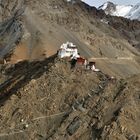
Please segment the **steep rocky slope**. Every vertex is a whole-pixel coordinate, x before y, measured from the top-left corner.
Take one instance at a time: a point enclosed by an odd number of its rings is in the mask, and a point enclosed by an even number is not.
[[[140,80],[139,75],[136,75],[131,78],[123,80],[124,79],[111,79],[110,76],[100,72],[96,73],[89,71],[84,71],[80,72],[75,70],[71,70],[69,62],[66,60],[59,60],[55,56],[42,61],[30,62],[25,61],[10,67],[3,68],[3,72],[7,81],[1,86],[0,90],[1,96],[0,101],[1,105],[0,110],[0,122],[1,126],[0,139],[5,140],[25,139],[48,140],[60,140],[70,139],[74,140],[78,139],[83,140],[96,139],[101,140],[105,139],[114,140],[123,140],[139,139],[139,133],[140,135],[139,127],[140,123],[139,119],[140,111],[140,87],[139,89]]]
[[[122,18],[106,16],[104,12],[79,1],[76,3],[68,3],[64,0],[27,0],[20,5],[21,0],[3,0],[2,8],[12,9],[4,12],[2,22],[6,20],[7,29],[4,35],[9,35],[13,37],[13,28],[14,23],[21,23],[22,33],[16,44],[12,38],[12,49],[15,48],[8,63],[0,66],[0,139],[5,140],[28,139],[35,140],[56,140],[77,139],[84,140],[95,139],[102,140],[106,139],[133,140],[138,140],[140,135],[139,126],[140,106],[139,102],[140,96],[140,90],[139,86],[140,82],[140,54],[135,47],[139,45],[140,38],[140,22],[136,21],[132,21]],[[61,60],[57,58],[55,54],[60,45],[66,41],[70,41],[77,45],[78,49],[82,56],[87,57],[89,60],[96,61],[97,67],[103,72],[95,73],[90,71],[82,70],[78,71],[70,69],[70,64],[68,60]],[[6,17],[12,17],[11,12],[13,8],[17,15],[10,19],[10,25]],[[1,41],[1,50],[4,49],[6,39]],[[20,10],[26,6],[24,13]],[[19,7],[15,8],[19,3]],[[111,78],[112,76],[117,78]]]
[[[127,76],[133,74],[139,73],[139,65],[136,60],[139,60],[139,52],[131,45],[138,46],[139,44],[139,29],[140,23],[136,21],[132,22],[131,21],[115,17],[106,16],[104,12],[91,7],[86,4],[82,2],[74,3],[75,4],[69,3],[64,0],[56,1],[48,0],[32,1],[25,1],[26,8],[22,19],[24,19],[22,23],[23,24],[24,34],[22,39],[20,43],[16,49],[11,59],[13,63],[26,59],[31,59],[29,60],[38,59],[42,59],[56,53],[61,44],[67,41],[70,41],[77,45],[81,55],[87,58],[97,60],[100,65],[100,62],[103,68],[104,66],[105,72],[112,73],[122,76]],[[116,64],[116,66],[113,65]]]
[[[117,30],[117,31],[121,36],[121,37],[126,39],[132,46],[137,48],[138,49],[140,48],[139,44],[140,40],[140,30],[139,25],[140,27],[140,22],[138,20],[134,20],[132,21],[128,19],[121,17],[119,17],[107,15],[105,13],[103,10],[98,10],[94,7],[89,6],[84,4],[83,7],[83,8],[85,7],[88,12],[90,16],[94,18],[95,17],[105,24],[107,24],[113,27],[113,29]]]

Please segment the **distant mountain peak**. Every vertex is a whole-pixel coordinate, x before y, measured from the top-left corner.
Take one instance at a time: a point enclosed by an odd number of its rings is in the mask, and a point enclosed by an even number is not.
[[[115,16],[119,16],[131,19],[132,20],[139,20],[140,22],[140,2],[133,6],[134,5],[121,5],[115,4],[109,1],[106,2],[98,8],[98,9],[102,10],[100,9],[104,10],[107,15],[109,14],[110,15]]]
[[[133,20],[134,19],[138,19],[140,22],[140,3],[139,3],[134,6],[133,7],[129,12],[130,13],[126,13],[128,14],[124,17],[129,18]]]
[[[128,14],[130,10],[131,10],[133,6],[131,5],[122,5],[114,4],[113,2],[107,1],[107,2],[100,6],[98,9],[101,9],[105,11],[105,13],[110,15],[117,16],[122,16],[123,17]]]
[[[115,4],[112,2],[108,1],[106,2],[97,9],[100,9],[105,10],[115,8]]]

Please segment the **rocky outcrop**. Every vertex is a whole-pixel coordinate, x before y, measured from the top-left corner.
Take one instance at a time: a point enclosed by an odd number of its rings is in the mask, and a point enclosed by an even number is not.
[[[140,113],[139,106],[139,90],[140,79],[138,75],[128,79],[119,79],[113,78],[101,72],[96,73],[89,71],[82,70],[81,72],[70,69],[70,63],[65,59],[62,60],[58,59],[55,56],[43,61],[29,62],[25,61],[10,67],[3,68],[6,80],[0,89],[0,101],[1,105],[0,114],[1,120],[0,118],[1,129],[0,138],[9,140],[22,139],[24,138],[29,139],[46,139],[50,140],[59,139],[97,139],[101,140],[103,139],[107,140],[118,139],[120,140],[125,139],[138,139],[140,131],[139,128],[140,123],[139,118]]]
[[[24,3],[22,1],[18,0],[8,1],[4,1],[2,0],[0,3],[1,12],[0,13],[0,19],[1,17],[0,24],[0,55],[0,59],[3,59],[7,54],[11,53],[16,45],[21,41],[23,33],[22,15],[24,11]]]

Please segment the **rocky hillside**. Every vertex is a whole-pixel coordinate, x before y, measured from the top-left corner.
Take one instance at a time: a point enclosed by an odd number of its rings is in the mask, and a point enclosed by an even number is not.
[[[30,1],[26,1],[23,3],[19,0],[19,6],[16,9],[15,13],[20,13],[15,15],[16,20],[12,20],[8,30],[6,30],[5,34],[13,35],[10,37],[11,41],[16,42],[12,37],[16,37],[18,44],[12,43],[6,47],[2,47],[1,56],[4,56],[6,52],[12,50],[12,45],[17,46],[10,60],[10,63],[14,63],[25,60],[43,59],[52,55],[56,53],[61,44],[67,41],[70,41],[77,45],[80,53],[83,56],[93,60],[97,60],[98,64],[103,67],[106,73],[114,74],[121,76],[128,76],[134,74],[139,73],[139,52],[133,47],[139,48],[140,40],[140,22],[136,21],[132,21],[122,18],[107,16],[104,12],[79,1],[73,3],[62,0],[50,0]],[[21,30],[22,37],[18,38],[10,33],[12,28],[11,26],[15,25],[15,21],[21,23],[22,23]],[[12,3],[8,1],[4,1],[7,7],[11,7]],[[8,13],[6,14],[10,16],[4,16],[7,17],[12,16]],[[18,2],[17,0],[13,0],[13,2]],[[24,9],[24,13],[22,12]],[[8,22],[9,25],[9,19]],[[4,43],[1,44],[4,45]]]
[[[85,5],[84,3],[84,8],[85,6],[87,10],[91,17],[95,17],[99,19],[100,19],[100,21],[113,27],[113,29],[117,30],[121,36],[121,37],[126,39],[132,46],[137,48],[138,50],[140,47],[140,28],[139,30],[140,22],[138,20],[134,20],[132,21],[128,19],[121,17],[114,16],[108,15],[107,16],[103,10],[98,10],[94,7],[90,7],[89,5]]]
[[[140,124],[139,118],[140,114],[140,70],[140,53],[138,50],[140,43],[140,22],[117,17],[113,17],[105,14],[103,10],[99,10],[80,1],[54,0],[28,0],[24,1],[20,0],[0,0],[1,13],[0,36],[0,57],[6,59],[8,63],[0,64],[0,140],[20,140],[24,139],[39,140],[87,140],[91,139],[104,140],[138,140],[140,137],[140,132],[139,128]],[[69,60],[65,59],[58,59],[55,55],[61,44],[67,41],[70,41],[77,45],[79,51],[83,57],[96,62],[96,67],[102,71],[97,73],[82,69],[71,69]]]
[[[136,75],[128,79],[111,79],[111,77],[101,72],[97,73],[90,71],[84,71],[71,70],[69,60],[58,60],[55,56],[42,61],[26,62],[22,62],[11,67],[8,66],[2,69],[4,78],[7,79],[4,84],[0,88],[0,121],[1,127],[0,138],[1,140],[30,139],[45,140],[43,139],[52,140],[74,140],[78,139],[83,140],[95,139],[102,140],[132,140],[138,140],[140,132],[139,127],[140,123],[139,119],[140,113],[140,90],[139,86],[140,82],[140,76]]]

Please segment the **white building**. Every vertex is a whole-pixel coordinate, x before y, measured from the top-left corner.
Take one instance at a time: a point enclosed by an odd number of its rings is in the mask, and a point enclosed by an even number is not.
[[[78,50],[76,46],[77,45],[72,44],[74,43],[68,42],[63,44],[62,44],[59,50],[58,51],[58,57],[62,58],[67,57],[69,57],[73,55],[73,56],[78,54]]]

